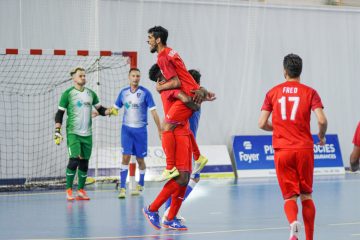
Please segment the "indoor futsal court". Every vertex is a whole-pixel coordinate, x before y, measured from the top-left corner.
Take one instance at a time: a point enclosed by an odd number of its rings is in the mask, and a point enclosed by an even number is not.
[[[284,239],[288,238],[288,229],[282,207],[282,200],[275,178],[265,179],[241,179],[236,182],[230,179],[225,180],[202,180],[182,208],[181,214],[186,220],[189,231],[155,230],[148,224],[143,215],[141,209],[151,201],[160,190],[161,184],[147,184],[144,193],[139,196],[129,196],[123,200],[119,200],[113,185],[100,186],[92,185],[88,190],[91,201],[84,201],[66,202],[63,191],[4,193],[0,195],[1,222],[0,239],[149,239],[162,239],[166,240],[177,239],[246,239],[258,240],[265,239],[271,240]],[[328,177],[316,177],[314,185],[314,197],[317,211],[315,236],[316,240],[335,239],[339,240],[352,239],[360,239],[360,211],[358,207],[360,196],[358,189],[360,182],[360,175],[348,173],[344,176]]]
[[[132,239],[167,240],[360,240],[360,113],[359,109],[360,69],[360,0],[51,0],[0,0],[0,240],[91,240]],[[162,223],[165,202],[159,210],[160,224],[155,211],[166,198],[172,202]],[[175,216],[178,210],[185,223]]]

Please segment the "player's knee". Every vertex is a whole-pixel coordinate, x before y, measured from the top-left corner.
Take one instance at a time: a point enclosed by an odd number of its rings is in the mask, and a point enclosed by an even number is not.
[[[79,162],[79,170],[84,171],[82,172],[86,172],[88,171],[88,167],[89,161],[85,159],[81,160]]]
[[[306,201],[304,200],[312,199],[312,194],[301,194],[300,197],[301,201]]]
[[[296,195],[294,195],[290,197],[285,199],[285,201],[294,200],[292,201],[297,201],[297,198],[300,196]]]
[[[129,165],[131,157],[131,155],[123,155],[122,161],[122,165]]]
[[[79,158],[70,158],[68,163],[67,168],[73,171],[75,171],[77,168],[79,164]]]
[[[188,173],[186,172],[180,172],[180,174],[177,178],[176,181],[179,185],[183,186],[187,186],[190,179],[190,177]]]

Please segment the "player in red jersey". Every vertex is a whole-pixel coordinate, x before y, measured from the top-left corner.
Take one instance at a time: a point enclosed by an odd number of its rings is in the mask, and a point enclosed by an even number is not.
[[[318,131],[319,144],[324,145],[326,141],[325,136],[327,128],[327,120],[323,110],[323,105],[317,92],[313,89],[305,85],[300,83],[300,76],[302,69],[302,60],[298,55],[290,54],[283,59],[284,73],[286,81],[274,87],[266,94],[259,120],[259,127],[264,130],[269,131],[273,131],[273,145],[275,152],[275,165],[277,177],[284,200],[284,207],[285,213],[290,225],[290,240],[297,240],[299,232],[300,224],[297,220],[298,208],[297,199],[300,195],[302,206],[302,213],[305,227],[306,239],[312,240],[314,232],[315,206],[312,197],[312,193],[314,162],[313,141],[310,130],[310,120],[311,110],[314,111],[318,121],[319,133]],[[272,123],[268,119],[272,113]]]
[[[162,140],[164,151],[167,157],[167,165],[168,163],[168,157],[172,157],[173,165],[178,174],[177,176],[172,174],[174,171],[166,170],[172,175],[170,180],[166,183],[161,191],[154,201],[147,207],[143,207],[143,212],[146,218],[155,229],[161,228],[158,210],[170,196],[172,199],[169,212],[163,224],[163,227],[178,230],[188,230],[176,216],[182,204],[192,168],[192,142],[191,133],[188,120],[192,114],[193,111],[188,108],[180,100],[174,101],[169,95],[174,94],[168,90],[179,88],[187,95],[193,97],[194,101],[199,104],[204,100],[214,100],[215,96],[199,86],[187,71],[184,65],[183,66],[190,78],[185,77],[184,80],[182,69],[177,72],[173,62],[167,61],[168,66],[165,71],[162,68],[162,74],[167,76],[167,81],[161,85],[157,83],[157,89],[161,94],[165,116],[165,124],[163,124],[163,131]],[[161,27],[155,27],[149,30],[149,43],[152,52],[160,52],[166,48],[167,30]],[[179,57],[172,59],[178,63],[175,64],[183,63]],[[170,54],[174,57],[176,55]]]
[[[197,103],[201,103],[204,99],[211,100],[214,96],[211,92],[207,92],[206,89],[200,87],[187,70],[184,63],[177,52],[170,48],[166,44],[168,35],[168,31],[164,28],[160,26],[156,26],[148,30],[148,42],[150,46],[150,51],[153,53],[157,52],[158,56],[157,63],[166,81],[157,84],[157,89],[161,94],[162,101],[164,106],[165,118],[161,128],[163,128],[162,141],[163,148],[165,153],[167,166],[162,175],[160,180],[166,180],[178,175],[181,170],[176,168],[175,163],[175,138],[173,130],[179,125],[184,125],[193,114],[193,110],[189,108],[181,101],[172,101],[170,95],[177,95],[179,92],[178,88],[180,88],[182,92],[191,97],[194,97],[194,101]],[[208,160],[208,159],[201,155],[195,159],[194,170],[195,173],[200,171],[204,167]]]
[[[353,141],[354,147],[353,145],[353,150],[350,156],[350,170],[354,172],[358,170],[359,170],[359,166],[360,150],[360,121],[357,126],[356,130],[354,134]]]

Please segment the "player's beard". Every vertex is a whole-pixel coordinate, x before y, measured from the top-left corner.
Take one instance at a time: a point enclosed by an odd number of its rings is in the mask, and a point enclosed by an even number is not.
[[[150,50],[151,53],[153,53],[157,52],[157,48],[158,46],[155,42],[155,44]]]

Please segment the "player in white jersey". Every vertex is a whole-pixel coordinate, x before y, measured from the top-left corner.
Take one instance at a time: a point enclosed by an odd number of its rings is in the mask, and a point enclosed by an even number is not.
[[[81,67],[77,67],[71,70],[70,74],[74,82],[74,86],[68,89],[62,94],[55,118],[55,132],[54,139],[56,144],[59,145],[63,138],[61,134],[61,127],[64,113],[67,111],[66,135],[69,157],[69,162],[66,171],[66,186],[67,200],[71,201],[75,199],[72,195],[72,188],[76,170],[78,170],[78,183],[77,200],[89,200],[89,198],[84,190],[84,186],[87,178],[88,164],[91,155],[92,147],[92,120],[91,118],[93,105],[102,116],[109,115],[116,115],[117,113],[113,108],[107,109],[100,105],[98,97],[95,92],[85,86],[86,82],[85,73],[85,69]]]
[[[157,113],[155,104],[152,95],[149,90],[144,87],[139,85],[140,79],[140,70],[136,68],[132,68],[129,72],[129,86],[121,90],[115,103],[114,108],[119,109],[124,107],[124,111],[121,134],[122,155],[123,155],[120,173],[120,191],[119,198],[125,198],[126,194],[126,180],[128,173],[128,169],[131,155],[135,155],[139,166],[140,178],[135,193],[142,191],[144,186],[144,179],[146,166],[144,160],[147,155],[147,123],[148,125],[147,114],[149,109],[158,128],[159,137],[161,138],[161,130],[159,117]]]

